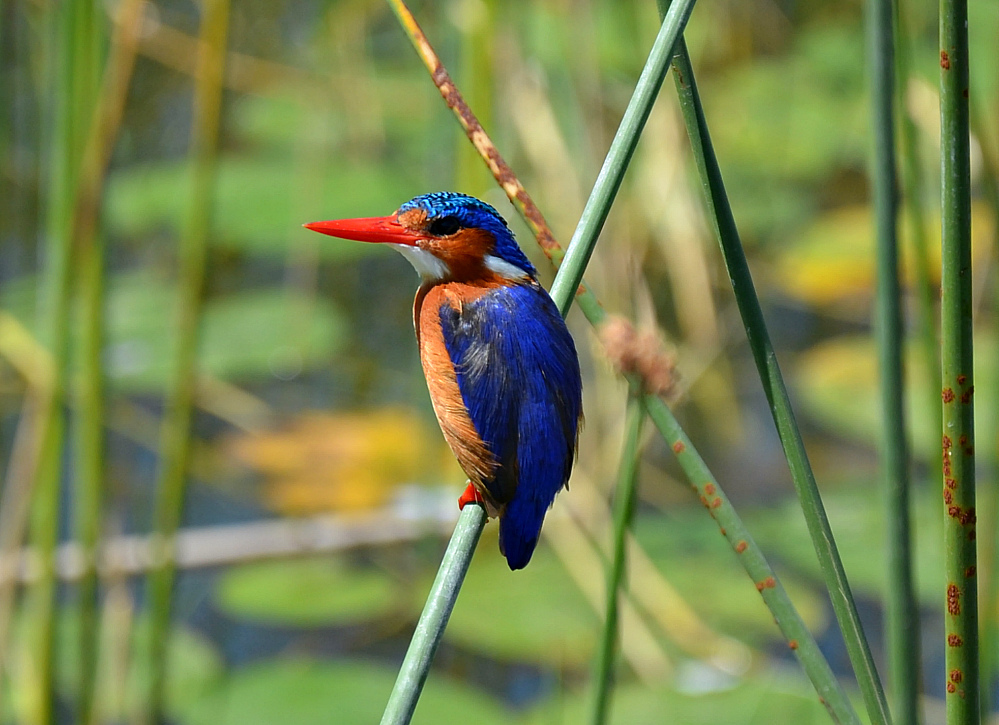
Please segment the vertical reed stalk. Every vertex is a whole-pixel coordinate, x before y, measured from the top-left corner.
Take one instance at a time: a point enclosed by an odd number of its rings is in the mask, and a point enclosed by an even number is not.
[[[77,491],[76,496],[76,533],[84,558],[84,567],[78,586],[77,597],[80,643],[79,666],[80,684],[76,723],[91,723],[97,665],[97,646],[99,633],[97,551],[101,530],[104,477],[104,415],[104,375],[102,361],[104,334],[104,243],[100,233],[96,231],[81,250],[80,271],[80,296],[82,324],[80,388],[78,392],[78,419],[75,426]]]
[[[50,155],[46,219],[46,257],[43,275],[42,329],[51,348],[54,371],[37,430],[41,444],[34,472],[31,537],[41,560],[41,572],[23,607],[31,621],[30,666],[24,671],[28,721],[36,725],[52,722],[54,695],[54,658],[57,580],[53,561],[59,532],[62,461],[65,429],[64,412],[67,378],[73,250],[72,222],[82,146],[81,128],[85,127],[85,101],[92,86],[92,54],[83,37],[92,16],[91,0],[75,0],[50,7],[47,19],[52,28],[46,38],[51,74],[56,80],[51,95],[51,134],[48,145]]]
[[[97,648],[99,628],[96,554],[101,528],[104,470],[104,374],[102,360],[104,341],[104,241],[97,228],[81,229],[77,223],[80,207],[88,196],[87,187],[98,182],[83,177],[90,171],[90,158],[94,154],[95,132],[98,126],[95,112],[99,96],[99,72],[103,50],[103,30],[97,8],[89,3],[79,39],[82,54],[88,55],[90,60],[80,112],[81,138],[86,147],[83,153],[83,168],[74,207],[74,231],[78,232],[78,285],[80,329],[80,371],[76,393],[78,415],[74,426],[75,440],[75,530],[84,558],[84,568],[77,590],[77,605],[79,625],[79,691],[75,720],[83,725],[93,722],[93,706],[97,667]]]
[[[190,157],[192,173],[186,223],[180,240],[175,364],[161,431],[161,466],[158,478],[154,522],[159,548],[147,581],[150,622],[150,680],[145,714],[148,724],[162,719],[167,671],[167,646],[171,615],[171,598],[175,573],[173,538],[179,526],[184,503],[190,450],[190,427],[195,395],[197,349],[212,208],[229,10],[229,0],[203,0],[194,94]]]
[[[940,0],[940,101],[941,105],[942,279],[941,321],[943,426],[942,442],[945,513],[944,533],[946,588],[945,598],[946,674],[946,708],[948,725],[966,725],[979,722],[979,667],[977,582],[975,461],[974,448],[972,280],[969,123],[969,61],[966,0]]]
[[[631,527],[637,496],[637,484],[640,459],[640,444],[643,424],[646,414],[640,395],[632,393],[628,398],[624,445],[621,456],[618,480],[614,495],[614,525],[611,556],[607,569],[605,619],[594,674],[596,689],[594,706],[591,719],[592,725],[604,725],[608,717],[613,681],[614,662],[618,638],[618,608],[621,585],[624,579],[627,535]]]
[[[747,336],[770,407],[831,601],[870,717],[874,723],[887,723],[891,721],[883,690],[817,486],[777,360],[724,186],[720,169],[711,142],[685,43],[681,37],[674,60],[674,78],[685,122],[708,205],[710,219],[720,244]]]
[[[900,722],[916,725],[919,721],[920,658],[919,653],[919,618],[913,580],[909,458],[905,424],[904,393],[902,297],[897,238],[897,190],[894,129],[893,0],[868,0],[869,57],[873,71],[871,89],[874,148],[872,183],[877,245],[877,297],[875,324],[881,382],[882,431],[880,440],[882,479],[887,529],[886,626],[890,679],[894,701],[894,716]]]

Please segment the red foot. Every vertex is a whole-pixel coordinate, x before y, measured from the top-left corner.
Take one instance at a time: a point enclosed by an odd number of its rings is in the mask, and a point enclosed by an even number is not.
[[[469,483],[463,493],[458,499],[458,505],[459,509],[463,509],[466,504],[473,503],[477,503],[483,506],[484,502],[479,492],[475,488],[472,483]]]

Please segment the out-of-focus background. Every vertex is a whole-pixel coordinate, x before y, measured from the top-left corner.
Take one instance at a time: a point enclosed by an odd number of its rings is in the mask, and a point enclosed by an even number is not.
[[[184,359],[182,300],[198,300],[196,374],[166,683],[165,714],[175,723],[369,723],[378,718],[444,548],[464,481],[434,422],[413,338],[410,303],[418,281],[406,261],[385,249],[321,237],[300,228],[308,220],[387,214],[416,194],[447,188],[481,196],[505,214],[548,285],[553,273],[447,110],[387,5],[379,0],[206,0],[222,29],[204,31],[202,5],[182,0],[98,3],[80,28],[68,27],[61,2],[16,0],[0,5],[0,539],[4,555],[0,599],[2,722],[33,722],[44,690],[44,631],[54,654],[55,721],[78,722],[82,657],[94,662],[94,722],[128,722],[140,717],[149,669],[147,569],[155,568],[164,453],[177,447],[160,434]],[[871,145],[862,3],[701,0],[686,34],[725,180],[833,526],[879,665],[884,665],[880,603],[885,569],[876,459],[878,416],[871,317],[873,238],[867,166]],[[661,335],[681,375],[671,404],[781,576],[838,675],[853,681],[703,205],[671,82],[668,78],[586,276],[607,309]],[[416,715],[422,723],[575,723],[588,711],[590,670],[599,629],[609,501],[621,446],[625,392],[585,319],[568,316],[583,362],[586,424],[570,490],[559,497],[531,566],[511,574],[497,551],[495,525],[487,527]],[[614,722],[825,722],[827,718],[761,601],[657,436],[650,436],[643,457],[630,595],[625,604]],[[459,87],[564,243],[568,240],[658,28],[655,3],[608,0],[414,2],[413,10]],[[939,395],[928,364],[919,291],[918,219],[929,247],[928,283],[938,279],[938,121],[936,5],[916,2],[902,7],[913,74],[903,86],[921,180],[917,215],[904,214],[917,553],[928,722],[942,721],[941,520],[936,468]],[[996,453],[995,222],[984,202],[973,208],[978,318],[976,394],[983,490],[992,488]],[[980,185],[997,142],[996,1],[972,3],[973,112],[973,177]],[[95,391],[90,300],[103,287],[104,342],[98,342],[105,406],[103,456],[88,459],[88,391]],[[76,540],[96,527],[112,553],[100,570],[96,613],[88,616],[77,580],[87,567]],[[48,571],[35,553],[59,541],[54,628],[35,622]],[[76,112],[64,93],[80,45],[94,49],[92,68]],[[225,42],[217,123],[212,108],[212,43]],[[98,632],[96,653],[81,653],[80,617]],[[102,485],[86,517],[85,469]],[[979,520],[983,552],[995,551],[993,522]],[[61,378],[65,388],[46,427],[39,424]],[[206,238],[203,290],[197,282],[199,235]],[[985,576],[983,622],[997,616]],[[51,323],[63,289],[64,326]],[[95,105],[107,126],[90,131]]]

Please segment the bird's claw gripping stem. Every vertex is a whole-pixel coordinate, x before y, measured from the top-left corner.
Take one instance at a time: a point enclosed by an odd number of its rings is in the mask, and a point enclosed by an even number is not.
[[[469,482],[464,492],[458,499],[458,504],[459,510],[463,509],[468,503],[477,503],[480,505],[484,505],[483,499],[471,482]]]

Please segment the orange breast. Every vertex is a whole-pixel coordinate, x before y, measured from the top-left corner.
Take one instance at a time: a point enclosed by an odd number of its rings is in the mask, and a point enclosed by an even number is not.
[[[500,515],[501,508],[489,495],[485,484],[494,477],[497,461],[479,434],[470,418],[459,389],[454,365],[446,348],[440,321],[440,307],[446,304],[458,309],[485,293],[489,289],[461,283],[452,282],[419,289],[414,306],[414,319],[422,364],[436,417],[446,440],[467,476],[485,500],[487,512],[490,516]]]

